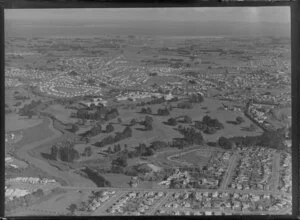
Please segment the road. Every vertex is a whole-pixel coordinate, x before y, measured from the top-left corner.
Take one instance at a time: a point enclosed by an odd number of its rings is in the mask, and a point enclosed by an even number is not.
[[[278,190],[279,179],[280,173],[280,153],[276,152],[273,153],[272,170],[272,174],[271,185],[271,189],[276,190]]]
[[[69,190],[103,190],[112,191],[133,192],[141,192],[160,191],[169,193],[172,192],[186,191],[205,192],[210,192],[208,193],[219,192],[237,193],[244,194],[269,194],[274,195],[291,196],[289,195],[291,194],[280,191],[270,190],[250,190],[252,189],[247,190],[227,189],[178,189],[174,189],[164,188],[160,189],[144,188],[128,188],[102,187],[98,187],[78,186],[62,186],[58,188]]]
[[[220,187],[220,189],[224,189],[227,188],[229,183],[230,183],[233,173],[234,170],[236,166],[237,161],[239,157],[239,156],[238,152],[234,152],[234,153],[230,159],[230,162],[224,177],[222,183]]]
[[[115,195],[114,195],[107,201],[94,212],[93,215],[108,215],[110,214],[105,211],[112,206],[114,204],[122,197],[127,193],[124,191],[117,191]]]
[[[167,202],[171,195],[172,194],[168,192],[165,196],[158,201],[153,207],[152,206],[150,210],[149,210],[147,215],[154,215],[157,209],[158,209],[166,202]]]

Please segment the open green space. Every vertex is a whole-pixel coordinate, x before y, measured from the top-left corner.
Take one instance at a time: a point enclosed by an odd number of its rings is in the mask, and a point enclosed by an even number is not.
[[[71,113],[75,111],[74,110],[68,109],[66,109],[63,105],[57,104],[53,105],[51,105],[47,107],[44,111],[50,114],[51,114],[56,117],[56,118],[64,123],[75,123],[77,120],[73,118],[70,117]]]

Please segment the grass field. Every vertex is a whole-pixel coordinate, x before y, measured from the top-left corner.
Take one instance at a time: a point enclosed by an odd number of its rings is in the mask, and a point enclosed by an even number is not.
[[[30,119],[26,118],[28,117],[22,116],[17,115],[19,114],[12,113],[10,114],[5,115],[5,130],[6,132],[10,131],[14,131],[26,129],[37,126],[38,125],[44,120],[40,119],[34,118]]]
[[[24,145],[30,144],[30,143],[42,140],[47,138],[53,135],[54,134],[52,130],[49,127],[50,120],[48,119],[44,119],[41,124],[38,125],[33,127],[28,128],[24,130],[23,131],[23,139],[15,145],[18,147],[22,147]]]
[[[200,151],[196,151],[190,152],[180,155],[172,157],[170,158],[173,160],[177,161],[181,163],[185,163],[195,165],[193,166],[198,166],[202,167],[206,165],[208,162],[211,156],[211,152],[210,151],[206,151],[198,150]]]
[[[52,105],[46,108],[44,111],[51,114],[56,117],[56,118],[64,123],[75,123],[77,120],[75,118],[71,118],[69,117],[74,110],[68,109],[66,109],[63,105],[57,104],[53,105]]]
[[[55,215],[59,214],[61,215],[65,215],[69,212],[67,208],[68,208],[70,204],[75,203],[75,204],[79,202],[86,194],[90,194],[90,191],[83,191],[83,193],[79,193],[78,191],[73,191],[73,190],[55,196],[46,201],[43,202],[39,204],[36,204],[27,209],[26,211],[21,214],[24,215]]]
[[[127,176],[123,174],[114,174],[109,173],[105,174],[101,174],[101,176],[105,178],[105,179],[111,183],[112,187],[124,188],[129,187],[130,187],[129,183],[131,178],[130,176]]]

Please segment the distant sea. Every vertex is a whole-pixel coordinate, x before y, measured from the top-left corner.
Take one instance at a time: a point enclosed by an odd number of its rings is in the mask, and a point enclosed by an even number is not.
[[[244,36],[254,37],[261,36],[290,37],[290,24],[282,23],[272,23],[268,22],[264,23],[228,22],[220,22],[190,21],[189,22],[155,21],[102,21],[90,23],[86,23],[83,21],[80,23],[72,22],[47,22],[45,21],[41,22],[36,20],[29,22],[30,21],[12,20],[5,20],[5,36],[8,37],[89,37],[105,35],[129,35],[174,36],[189,36],[194,37],[199,36],[235,36],[233,37]]]

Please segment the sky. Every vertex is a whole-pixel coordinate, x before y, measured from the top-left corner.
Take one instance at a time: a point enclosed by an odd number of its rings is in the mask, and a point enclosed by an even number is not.
[[[224,21],[226,22],[237,21],[253,23],[261,22],[290,23],[290,8],[286,6],[284,7],[245,7],[211,8],[132,8],[128,9],[124,8],[118,9],[113,8],[93,9],[5,9],[5,19],[8,20],[36,21],[36,20],[43,21],[83,21],[90,22],[102,20],[134,20],[145,21],[149,20],[170,21]]]
[[[5,9],[5,35],[10,37],[25,36],[33,37],[44,36],[98,36],[103,34],[112,35],[163,35],[174,36],[178,35],[185,36],[229,36],[239,36],[244,35],[263,36],[290,35],[290,7],[287,6],[283,7],[236,7],[202,8],[198,7],[182,8],[117,8],[81,9]]]

